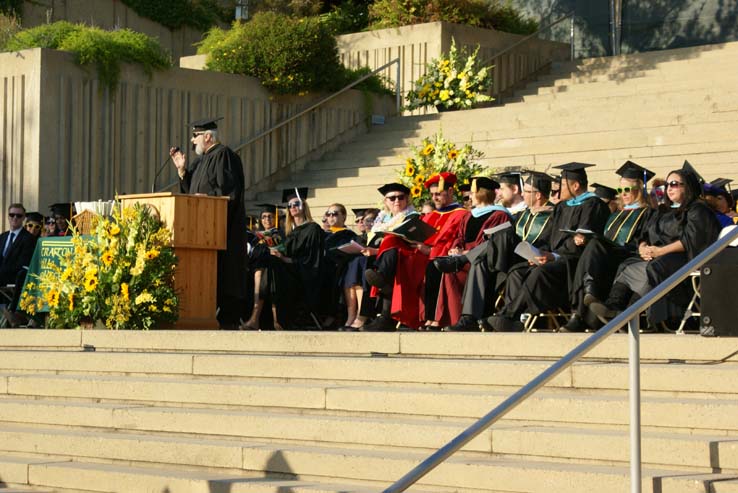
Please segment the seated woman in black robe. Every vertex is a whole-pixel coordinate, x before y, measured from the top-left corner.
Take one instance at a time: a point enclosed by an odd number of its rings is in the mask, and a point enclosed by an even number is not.
[[[346,266],[344,274],[339,281],[344,290],[350,291],[345,296],[348,310],[347,323],[338,330],[354,331],[362,328],[367,319],[376,315],[376,305],[368,294],[371,288],[364,278],[364,272],[371,267],[372,258],[364,255],[357,255],[350,258]],[[380,211],[375,208],[369,208],[362,211],[361,219],[358,229],[360,233],[356,241],[362,245],[374,248],[378,248],[381,237],[374,237],[372,244],[368,240],[368,235]],[[349,304],[354,297],[356,299],[357,311],[353,320],[349,322],[351,313]]]
[[[278,321],[286,320],[294,321],[298,309],[304,308],[313,313],[317,311],[320,299],[320,276],[323,259],[325,233],[320,226],[312,220],[309,207],[304,198],[307,194],[307,187],[285,190],[283,197],[288,207],[285,229],[286,235],[282,249],[270,249],[271,255],[280,261],[275,263],[275,275],[271,293],[277,306]],[[275,319],[275,329],[280,325]]]
[[[252,234],[247,235],[248,269],[249,273],[253,278],[253,307],[249,319],[238,326],[242,330],[260,330],[263,309],[269,296],[269,276],[272,275],[270,268],[277,260],[270,255],[270,249],[279,248],[283,241],[283,235],[277,226],[279,207],[272,204],[258,204],[262,209],[259,220],[259,229]],[[276,306],[271,302],[272,319],[276,321]]]
[[[585,248],[577,263],[576,270],[570,288],[571,306],[574,313],[568,323],[558,330],[562,332],[576,332],[590,328],[595,329],[601,327],[601,322],[589,312],[584,303],[585,295],[589,301],[606,299],[621,263],[628,258],[637,256],[638,244],[647,223],[654,210],[650,206],[649,198],[644,194],[644,183],[653,177],[654,173],[628,160],[616,173],[621,176],[620,185],[616,190],[619,195],[622,209],[611,214],[607,222],[602,236],[594,236],[587,240]]]
[[[326,257],[323,265],[322,286],[323,309],[322,314],[326,316],[326,320],[333,319],[340,313],[340,299],[343,297],[347,313],[347,321],[343,326],[350,325],[356,317],[357,309],[357,301],[354,291],[344,287],[342,281],[346,271],[347,264],[355,256],[342,253],[338,248],[358,239],[358,235],[353,231],[347,228],[345,224],[347,213],[345,206],[339,203],[335,203],[330,205],[325,214],[329,230],[325,238],[325,245]]]
[[[701,198],[702,187],[695,173],[689,170],[679,169],[670,172],[667,178],[666,200],[663,208],[651,218],[639,243],[637,257],[626,260],[617,275],[607,300],[603,304],[596,299],[588,300],[590,309],[604,324],[634,301],[647,293],[700,253],[718,238],[721,228],[713,212]],[[648,314],[649,321],[654,324],[673,318],[680,318],[689,300],[689,293],[683,284],[670,292],[664,299],[653,305]]]

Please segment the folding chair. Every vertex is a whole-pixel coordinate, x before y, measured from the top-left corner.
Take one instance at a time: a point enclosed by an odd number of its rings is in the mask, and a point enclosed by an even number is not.
[[[15,288],[15,284],[8,284],[8,285],[0,287],[0,307],[4,308],[8,306],[11,302],[14,294]],[[0,311],[0,328],[6,328],[8,325],[8,321],[2,311]]]
[[[684,330],[687,320],[693,317],[700,317],[700,271],[697,270],[690,273],[690,276],[693,293],[690,301],[685,311],[679,326],[676,332],[678,334],[685,334]]]

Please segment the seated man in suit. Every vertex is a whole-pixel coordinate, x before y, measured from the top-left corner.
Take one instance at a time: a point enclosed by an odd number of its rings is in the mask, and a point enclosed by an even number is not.
[[[8,214],[10,230],[0,235],[0,247],[1,251],[0,260],[0,286],[4,286],[10,284],[14,284],[17,276],[19,272],[24,266],[28,266],[34,251],[36,241],[36,237],[27,231],[23,226],[26,213],[24,206],[19,203],[9,205]]]

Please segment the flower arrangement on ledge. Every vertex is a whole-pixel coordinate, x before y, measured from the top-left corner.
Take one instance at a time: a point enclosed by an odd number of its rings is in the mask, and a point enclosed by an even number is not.
[[[171,233],[146,205],[137,205],[122,209],[117,203],[111,218],[97,216],[90,236],[82,236],[75,231],[72,240],[74,251],[64,256],[58,266],[54,266],[35,280],[36,286],[27,286],[19,306],[31,315],[45,306],[49,308],[48,328],[72,328],[86,325],[103,324],[110,329],[151,329],[162,323],[174,323],[178,316],[178,299],[174,290],[174,272],[177,262],[171,242]],[[38,297],[24,294],[30,292],[39,293]]]
[[[441,111],[448,109],[467,109],[479,102],[493,101],[492,97],[485,94],[491,86],[491,75],[488,67],[478,67],[477,55],[479,50],[478,45],[473,53],[467,54],[465,49],[457,50],[454,39],[447,57],[443,56],[426,64],[426,73],[414,82],[413,88],[405,96],[407,103],[404,109],[413,110],[429,106],[434,106]]]
[[[461,184],[469,183],[471,177],[480,175],[485,168],[476,161],[482,158],[483,153],[475,149],[469,144],[460,147],[454,143],[445,139],[441,132],[424,138],[420,146],[411,146],[412,156],[407,158],[403,169],[399,170],[399,180],[411,189],[411,199],[414,206],[419,209],[426,200],[430,200],[430,193],[424,186],[424,182],[436,174],[443,171],[453,172],[458,178],[457,186]]]

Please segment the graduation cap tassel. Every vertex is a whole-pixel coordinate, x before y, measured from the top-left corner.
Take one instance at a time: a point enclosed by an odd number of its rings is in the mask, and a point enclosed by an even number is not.
[[[443,175],[440,173],[439,172],[438,191],[445,190],[445,183]]]
[[[471,185],[470,191],[474,194],[476,194],[477,190],[477,180],[475,179],[473,179]]]

